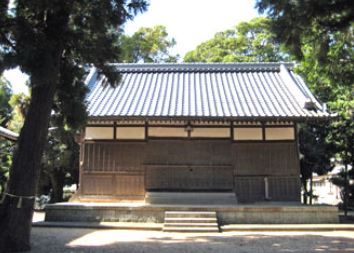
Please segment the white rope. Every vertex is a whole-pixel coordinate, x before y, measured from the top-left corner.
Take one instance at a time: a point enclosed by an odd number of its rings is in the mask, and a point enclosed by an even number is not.
[[[22,203],[23,199],[33,199],[36,197],[34,196],[26,196],[16,195],[8,193],[5,192],[3,195],[1,201],[0,199],[0,203],[1,205],[4,201],[6,196],[12,197],[13,198],[17,198],[19,199],[16,207],[19,208],[23,207],[22,206]]]
[[[4,195],[6,195],[10,197],[18,198],[33,199],[36,197],[34,196],[26,196],[16,195],[8,193],[4,193]]]

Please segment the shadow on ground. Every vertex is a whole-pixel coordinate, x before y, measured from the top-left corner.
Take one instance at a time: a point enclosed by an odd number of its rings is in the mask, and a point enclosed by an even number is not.
[[[192,234],[174,233],[168,233],[149,231],[107,230],[81,229],[47,228],[33,228],[32,237],[32,252],[49,252],[53,253],[58,252],[119,252],[140,253],[159,252],[157,253],[191,252],[195,253],[202,252],[222,253],[235,252],[253,253],[262,252],[354,252],[354,232],[344,232],[298,233],[231,233]]]

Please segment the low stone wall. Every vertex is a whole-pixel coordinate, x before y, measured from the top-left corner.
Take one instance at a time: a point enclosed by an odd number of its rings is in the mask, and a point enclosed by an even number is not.
[[[228,208],[222,209],[217,212],[218,220],[221,225],[232,224],[310,224],[333,223],[339,223],[338,215],[338,211],[337,207],[321,206],[288,206],[276,207],[268,206],[264,207],[260,206],[250,207],[241,207],[229,209]]]
[[[284,205],[280,206],[264,205],[245,205],[223,206],[194,206],[162,205],[136,205],[84,203],[60,203],[58,204],[48,205],[45,210],[46,212],[45,221],[84,221],[95,222],[106,221],[137,222],[147,222],[164,223],[164,211],[216,211],[220,225],[233,224],[310,224],[333,223],[338,223],[338,211],[336,207],[328,206],[300,206]]]

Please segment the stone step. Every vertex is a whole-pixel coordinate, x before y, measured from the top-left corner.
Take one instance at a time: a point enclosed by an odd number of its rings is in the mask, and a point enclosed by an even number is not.
[[[195,218],[191,217],[183,218],[185,217],[181,218],[180,217],[178,218],[165,218],[165,223],[217,223],[217,218]]]
[[[195,205],[237,205],[237,200],[236,196],[234,192],[146,192],[145,197],[145,202],[152,204],[174,204]]]
[[[165,213],[165,217],[168,218],[184,218],[190,217],[197,218],[216,218],[216,212],[190,211],[166,211]]]
[[[218,227],[218,224],[216,223],[166,223],[165,222],[164,227]]]
[[[217,233],[220,232],[218,228],[219,227],[205,227],[207,228],[201,227],[164,227],[163,230],[165,232],[179,232],[192,233],[209,232],[213,232]]]
[[[218,226],[216,212],[214,211],[165,211],[165,217],[164,222],[163,231],[168,232],[219,232],[219,228]]]

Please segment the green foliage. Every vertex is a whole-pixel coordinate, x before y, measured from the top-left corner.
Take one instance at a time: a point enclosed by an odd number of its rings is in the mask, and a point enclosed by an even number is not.
[[[189,62],[270,62],[285,61],[289,59],[289,56],[279,43],[275,42],[275,36],[270,31],[270,22],[267,18],[259,17],[247,22],[241,22],[233,29],[217,33],[212,39],[202,43],[194,50],[187,53],[184,58],[184,61]]]
[[[354,37],[353,33],[354,9],[353,1],[345,0],[321,1],[302,1],[298,0],[290,1],[258,0],[257,4],[259,11],[267,13],[271,20],[271,29],[279,42],[284,43],[290,51],[300,61],[298,72],[302,73],[310,87],[320,99],[327,102],[330,110],[337,113],[337,117],[328,124],[320,127],[315,133],[315,139],[322,140],[322,150],[325,145],[327,159],[331,156],[341,163],[350,165],[354,168],[354,152],[353,148],[354,138],[354,120],[353,116],[354,104],[354,60]],[[308,151],[304,152],[305,159],[312,160],[313,156],[318,156],[320,152],[312,152]],[[335,182],[344,187],[343,172]],[[309,138],[304,138],[304,145],[312,146]],[[354,198],[354,187],[351,186],[350,198]],[[349,173],[353,179],[353,169]],[[306,130],[310,131],[311,127]]]
[[[30,76],[31,99],[12,164],[8,185],[10,192],[31,196],[35,194],[40,172],[41,159],[46,141],[49,121],[54,103],[54,110],[61,113],[63,126],[76,128],[82,125],[86,115],[75,117],[83,111],[85,90],[82,81],[88,65],[95,65],[114,85],[119,80],[120,76],[109,63],[118,61],[120,54],[119,35],[119,28],[126,20],[130,19],[139,12],[146,10],[148,3],[144,0],[18,0],[12,2],[13,10],[9,10],[9,0],[2,0],[0,4],[0,71],[18,66],[24,72]],[[30,250],[30,226],[33,209],[29,208],[24,208],[14,211],[14,206],[7,197],[0,210],[0,251],[4,252]],[[32,200],[27,200],[26,205],[30,206]]]
[[[256,5],[261,13],[266,13],[272,21],[271,25],[277,40],[285,44],[299,60],[304,56],[302,50],[304,45],[303,38],[306,37],[311,38],[313,44],[317,45],[316,58],[319,59],[326,55],[329,48],[328,34],[345,31],[348,27],[352,26],[354,18],[354,3],[350,0],[339,0],[323,1],[311,0],[309,1],[295,0],[290,1],[286,0],[258,0]]]
[[[175,45],[176,43],[174,39],[169,37],[165,27],[161,25],[158,25],[151,28],[147,27],[143,27],[141,28],[131,36],[126,35],[122,35],[120,42],[122,50],[121,61],[126,63],[139,62],[152,62],[156,63],[167,62],[176,62],[178,58],[178,55],[173,55],[169,52]]]
[[[11,105],[12,111],[12,117],[9,123],[9,129],[10,129],[18,133],[20,132],[24,122],[27,110],[28,110],[30,99],[30,97],[23,93],[19,93],[17,94],[13,94],[10,99],[9,104]]]
[[[345,30],[333,32],[327,34],[327,46],[326,51],[319,54],[318,52],[322,50],[322,46],[315,43],[311,37],[303,36],[302,39],[305,45],[301,48],[302,56],[298,71],[302,73],[306,78],[307,82],[316,95],[323,101],[327,101],[329,109],[337,114],[336,118],[332,120],[330,124],[322,127],[326,134],[323,144],[329,146],[328,153],[340,163],[354,165],[353,161],[354,157],[353,143],[354,137],[354,122],[353,118],[354,102],[353,91],[354,93],[354,63],[352,59],[354,58],[354,27],[352,26]],[[344,182],[340,178],[334,182]],[[353,190],[349,195],[354,198]],[[339,185],[344,187],[344,183]]]
[[[0,139],[0,195],[4,192],[5,188],[9,175],[9,170],[12,164],[12,155],[14,147],[14,143],[10,141],[6,140]]]
[[[4,78],[0,77],[0,125],[4,127],[6,127],[6,126],[11,118],[11,107],[9,103],[10,98],[12,94],[12,92],[9,84]]]
[[[0,195],[5,190],[5,186],[9,176],[9,169],[12,163],[12,156],[13,148],[14,144],[10,141],[0,138]],[[11,89],[9,84],[4,78],[0,77],[0,126],[7,127],[11,118],[11,111],[12,109],[9,103],[12,93]]]
[[[49,194],[49,189],[51,192],[51,202],[58,202],[63,201],[63,189],[64,185],[78,184],[79,158],[79,146],[75,141],[76,130],[59,123],[62,119],[61,114],[52,115],[51,126],[52,126],[49,130],[48,139],[42,160],[41,173],[38,192],[41,194]]]

